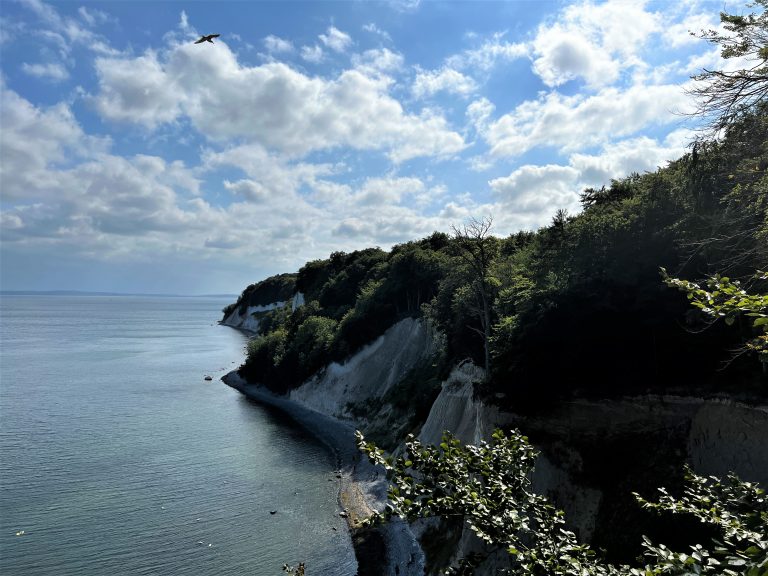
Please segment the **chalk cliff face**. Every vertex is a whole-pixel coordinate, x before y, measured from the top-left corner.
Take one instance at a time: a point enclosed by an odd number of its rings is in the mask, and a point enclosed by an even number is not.
[[[267,312],[285,306],[288,302],[276,302],[265,305],[248,306],[242,314],[239,308],[235,308],[221,323],[225,325],[255,333],[259,332],[259,313]]]
[[[614,399],[566,401],[548,412],[529,416],[501,411],[474,398],[471,381],[479,376],[479,369],[466,365],[455,370],[444,384],[419,435],[422,442],[438,443],[443,430],[452,430],[462,442],[471,443],[489,439],[496,427],[516,427],[523,431],[540,451],[533,479],[534,491],[548,496],[565,511],[568,524],[581,540],[599,545],[613,544],[610,532],[644,514],[632,500],[631,491],[635,489],[652,497],[656,487],[668,485],[680,474],[683,463],[687,461],[698,474],[723,476],[732,471],[745,480],[768,484],[768,407],[746,405],[732,400],[666,396],[646,396]],[[478,541],[466,530],[456,544],[454,559],[478,548]],[[477,574],[493,574],[495,569],[505,566],[506,558],[502,555],[491,558]]]
[[[406,318],[393,326],[377,339],[363,348],[342,364],[332,363],[321,372],[298,388],[290,392],[291,399],[315,410],[342,420],[353,420],[363,424],[367,421],[366,417],[353,415],[352,411],[355,406],[384,396],[412,369],[420,362],[431,357],[435,352],[434,335],[423,320]]]
[[[288,300],[272,302],[267,304],[263,304],[247,306],[244,311],[237,305],[221,322],[222,324],[250,332],[255,333],[259,333],[259,326],[260,316],[265,313],[285,306],[290,305],[292,312],[305,303],[304,296],[301,292],[297,292]]]

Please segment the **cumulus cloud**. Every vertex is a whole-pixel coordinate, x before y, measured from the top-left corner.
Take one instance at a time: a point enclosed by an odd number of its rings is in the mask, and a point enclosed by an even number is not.
[[[527,215],[528,222],[543,225],[557,209],[564,208],[573,213],[580,210],[579,194],[584,188],[609,185],[611,180],[620,178],[633,173],[642,173],[655,170],[683,154],[691,133],[686,130],[677,130],[661,141],[646,137],[633,138],[604,146],[598,154],[571,154],[567,165],[550,164],[544,165],[525,165],[516,169],[507,176],[494,179],[488,182],[490,187],[505,210]]]
[[[344,166],[326,163],[317,164],[300,162],[290,162],[285,158],[270,152],[258,144],[251,144],[231,147],[219,152],[205,150],[202,159],[203,170],[215,170],[222,167],[236,167],[250,178],[236,183],[224,183],[226,188],[252,201],[263,201],[268,197],[273,198],[291,196],[297,194],[300,188],[306,185],[314,186],[325,177],[332,176],[342,170]]]
[[[368,50],[360,54],[353,55],[352,59],[352,63],[355,68],[368,75],[390,74],[398,71],[402,69],[404,60],[403,56],[386,48]]]
[[[302,46],[300,54],[303,60],[316,64],[321,62],[324,58],[324,53],[322,48],[317,45],[311,46]]]
[[[108,141],[86,136],[69,108],[64,103],[45,109],[37,108],[13,91],[2,87],[0,95],[0,123],[3,127],[3,137],[0,141],[0,179],[3,183],[2,190],[3,198],[35,200],[47,198],[51,187],[55,187],[55,176],[45,170],[50,165],[64,164],[71,156],[100,152],[108,146]]]
[[[472,69],[487,72],[499,63],[510,62],[528,56],[530,49],[526,42],[519,42],[511,43],[503,39],[506,33],[495,33],[479,46],[449,57],[445,62],[448,67],[460,70],[465,69]]]
[[[345,52],[347,48],[351,46],[352,40],[350,36],[333,26],[330,26],[325,34],[322,34],[318,36],[320,40],[325,46],[334,51],[340,53]]]
[[[605,143],[614,139],[628,136],[650,126],[668,125],[680,120],[679,113],[690,111],[691,102],[678,85],[640,86],[625,89],[607,88],[592,96],[564,96],[555,92],[549,93],[539,99],[525,102],[509,113],[504,115],[489,126],[486,135],[493,156],[518,156],[538,146],[551,146],[564,151],[573,151]]]
[[[271,53],[288,53],[294,50],[293,44],[288,40],[286,40],[274,35],[269,35],[263,39],[264,47]]]
[[[63,65],[58,63],[35,64],[23,63],[22,66],[22,70],[27,74],[31,76],[56,82],[64,80],[69,77],[69,73]]]
[[[153,128],[164,122],[170,122],[181,114],[181,103],[184,98],[181,87],[167,74],[154,52],[148,52],[147,54],[131,60],[98,58],[95,63],[96,72],[99,77],[101,92],[94,100],[97,110],[102,116],[111,120],[141,124],[149,128]]]
[[[614,0],[598,4],[588,0],[568,6],[559,14],[557,20],[540,26],[532,42],[534,56],[533,69],[548,87],[558,86],[579,77],[591,86],[596,87],[614,84],[623,69],[645,65],[638,54],[651,36],[661,31],[664,23],[660,15],[647,11],[643,0],[629,2]]]
[[[417,98],[422,98],[431,96],[438,92],[443,91],[463,96],[467,96],[477,90],[477,83],[470,77],[450,68],[445,67],[439,70],[425,71],[419,70],[413,83],[412,88],[413,95]]]
[[[466,110],[466,116],[472,127],[480,134],[485,134],[489,126],[491,117],[495,109],[494,105],[488,98],[483,97],[470,103]]]
[[[150,52],[133,59],[98,59],[96,65],[100,90],[93,98],[97,110],[107,120],[136,122],[151,129],[187,115],[197,129],[211,139],[246,138],[272,149],[294,156],[301,156],[313,151],[345,146],[360,150],[384,150],[393,161],[399,162],[421,156],[447,157],[460,151],[465,145],[461,136],[450,128],[445,118],[429,111],[418,114],[406,114],[401,104],[388,93],[389,79],[370,76],[356,69],[345,70],[333,80],[307,76],[282,63],[272,62],[253,67],[240,65],[224,43],[219,43],[215,49],[201,52],[188,44],[177,46],[161,61],[157,54]]]
[[[424,184],[420,179],[412,177],[401,177],[399,178],[371,178],[367,179],[359,193],[355,195],[354,199],[358,204],[370,206],[399,204],[404,195],[408,194],[415,195],[423,192],[426,188]]]
[[[568,32],[559,25],[539,32],[534,44],[538,57],[534,60],[533,68],[547,86],[558,86],[578,77],[583,77],[590,85],[612,84],[618,77],[620,67],[618,62],[611,57],[610,53],[590,42],[579,33]]]
[[[509,176],[495,179],[488,182],[491,188],[508,208],[518,212],[541,214],[561,208],[572,209],[579,203],[574,188],[578,178],[578,171],[570,166],[562,166],[549,164],[543,166],[529,165],[523,166],[512,172]]]

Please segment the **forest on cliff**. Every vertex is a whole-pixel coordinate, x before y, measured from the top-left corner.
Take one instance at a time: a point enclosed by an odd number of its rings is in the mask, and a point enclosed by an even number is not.
[[[441,232],[385,250],[373,248],[347,253],[335,252],[327,259],[308,262],[295,274],[278,275],[246,288],[237,303],[224,311],[290,299],[297,292],[303,294],[305,305],[260,312],[260,335],[252,341],[241,374],[280,393],[297,386],[328,363],[345,359],[404,317],[423,317],[445,335],[446,346],[435,376],[468,357],[482,367],[487,361],[488,379],[481,391],[501,402],[576,393],[608,395],[650,390],[741,391],[760,391],[763,376],[753,354],[732,354],[758,330],[746,321],[712,323],[706,314],[691,308],[685,294],[663,283],[660,268],[675,277],[697,281],[717,273],[741,281],[749,290],[766,291],[754,274],[768,261],[768,104],[761,102],[729,123],[720,139],[695,142],[687,154],[654,172],[632,175],[581,193],[582,212],[572,215],[559,210],[548,226],[500,238],[493,235],[492,214],[454,229],[451,235]]]

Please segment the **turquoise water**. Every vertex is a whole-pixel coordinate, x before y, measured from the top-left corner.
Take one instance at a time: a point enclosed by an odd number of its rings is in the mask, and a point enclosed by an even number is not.
[[[249,575],[280,575],[282,563],[305,561],[313,574],[354,575],[355,565],[348,536],[338,513],[333,458],[325,449],[283,417],[249,401],[217,380],[243,360],[245,339],[238,331],[215,324],[227,299],[88,296],[3,296],[0,304],[0,573],[11,575],[140,574]]]

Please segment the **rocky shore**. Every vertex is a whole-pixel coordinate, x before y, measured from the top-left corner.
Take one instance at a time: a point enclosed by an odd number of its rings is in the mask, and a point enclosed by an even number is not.
[[[357,449],[354,436],[354,427],[306,407],[285,397],[274,394],[262,387],[246,382],[235,370],[222,377],[222,381],[254,401],[279,409],[326,445],[336,455],[340,513],[346,517],[358,563],[358,576],[372,575],[381,576],[421,576],[423,572],[423,554],[407,523],[395,521],[375,529],[362,527],[361,523],[375,511],[383,509],[386,501],[387,482],[383,470],[372,465]]]

